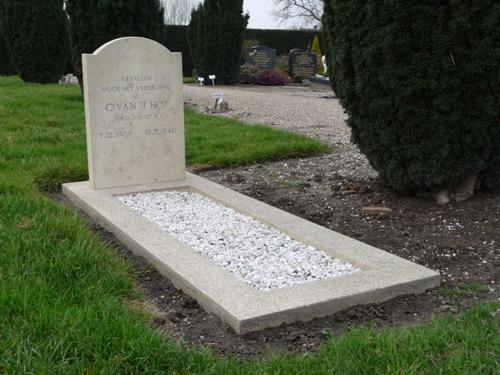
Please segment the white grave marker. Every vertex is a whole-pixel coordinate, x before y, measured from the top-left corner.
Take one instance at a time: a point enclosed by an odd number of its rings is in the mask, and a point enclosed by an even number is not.
[[[184,120],[182,86],[182,58],[180,53],[173,53],[157,42],[147,39],[135,37],[126,37],[109,42],[91,54],[83,55],[84,92],[90,181],[92,188],[99,189],[138,185],[156,182],[161,182],[185,178]]]
[[[215,92],[214,94],[213,92],[212,98],[218,100],[224,100],[224,93],[222,92]]]

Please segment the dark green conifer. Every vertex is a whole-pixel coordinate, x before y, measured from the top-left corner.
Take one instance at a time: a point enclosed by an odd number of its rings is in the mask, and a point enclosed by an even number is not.
[[[26,1],[12,0],[0,0],[0,25],[11,61],[21,78],[26,82],[49,83],[57,82],[63,74],[66,62],[67,51],[69,47],[68,39],[67,18],[63,8],[63,0]]]
[[[81,55],[85,53],[92,53],[102,45],[114,39],[129,36],[138,36],[148,38],[163,43],[164,13],[160,0],[67,0],[67,10],[70,17],[70,25],[72,44],[72,52],[73,62],[77,77],[82,83],[82,70]]]
[[[457,185],[468,176],[478,174],[490,185],[500,185],[500,59],[500,2],[496,0],[460,0],[442,1],[420,0],[325,0],[325,30],[332,54],[330,63],[333,87],[349,115],[349,122],[354,140],[387,185],[398,190],[430,190],[439,189],[446,185]]]
[[[218,82],[229,84],[236,82],[239,72],[242,46],[249,17],[243,13],[243,0],[205,0],[199,7],[192,12],[192,16],[188,31],[188,40],[193,60],[200,77],[207,77],[212,74],[216,75]]]
[[[12,64],[10,60],[10,55],[8,51],[2,34],[0,32],[0,75],[15,75],[16,71]]]

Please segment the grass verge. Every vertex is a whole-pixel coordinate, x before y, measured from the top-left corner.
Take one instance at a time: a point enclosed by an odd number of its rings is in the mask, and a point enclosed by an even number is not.
[[[39,191],[53,189],[58,182],[79,180],[86,177],[85,138],[83,134],[82,102],[78,90],[65,86],[24,85],[17,78],[0,78],[0,374],[287,374],[498,374],[500,339],[498,332],[500,303],[478,305],[457,316],[442,316],[421,327],[377,331],[369,328],[356,328],[339,338],[330,337],[317,353],[301,355],[275,355],[264,361],[221,360],[204,350],[191,350],[167,339],[149,326],[145,313],[133,307],[140,298],[134,287],[131,266],[92,233],[85,222],[73,211],[56,204]]]

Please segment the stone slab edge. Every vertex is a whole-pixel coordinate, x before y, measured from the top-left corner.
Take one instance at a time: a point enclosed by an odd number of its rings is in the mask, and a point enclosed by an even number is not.
[[[381,302],[403,294],[416,294],[440,285],[439,273],[310,222],[192,174],[188,173],[185,180],[103,190],[93,190],[88,182],[63,184],[63,192],[74,205],[86,213],[99,224],[114,234],[121,242],[135,253],[147,259],[178,288],[194,298],[207,311],[219,317],[240,334],[259,330],[297,321],[306,321],[331,314],[355,305]],[[265,292],[258,291],[185,245],[121,203],[115,196],[137,192],[172,190],[191,190],[207,196],[238,211],[251,216],[287,234],[296,240],[306,243],[358,267],[363,271],[340,277],[302,284],[291,287]]]

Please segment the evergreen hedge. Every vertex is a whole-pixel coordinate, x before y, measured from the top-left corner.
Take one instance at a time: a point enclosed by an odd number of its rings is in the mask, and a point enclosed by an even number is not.
[[[72,44],[72,55],[75,71],[81,86],[82,82],[82,70],[81,55],[85,53],[92,53],[102,45],[114,39],[129,36],[138,36],[148,38],[162,43],[164,39],[163,35],[164,21],[164,9],[159,0],[67,0],[67,11],[70,16],[70,25]]]
[[[236,82],[240,67],[242,46],[249,16],[243,14],[243,0],[205,0],[197,9],[193,10],[190,24],[188,30],[188,41],[191,51],[191,55],[200,76],[205,77],[211,74],[215,74],[219,83],[231,84]]]
[[[436,190],[447,184],[457,184],[471,173],[479,173],[489,185],[500,185],[500,2],[496,0],[440,0],[383,0],[377,1],[355,0],[325,0],[325,31],[331,46],[332,84],[348,114],[354,140],[388,186],[398,190]]]
[[[24,1],[14,0],[0,0],[0,28],[4,37],[10,59],[20,77],[26,82],[45,83],[54,83],[59,81],[64,71],[69,44],[67,24],[67,18],[63,8],[63,0],[28,0]]]

